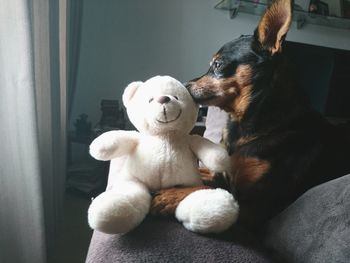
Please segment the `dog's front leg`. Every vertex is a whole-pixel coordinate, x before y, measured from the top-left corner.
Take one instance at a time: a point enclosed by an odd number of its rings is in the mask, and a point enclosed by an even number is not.
[[[179,203],[186,197],[192,193],[199,190],[204,189],[210,189],[210,187],[202,185],[203,186],[183,187],[175,187],[161,190],[155,193],[152,200],[151,205],[150,213],[153,215],[167,216],[171,216],[175,215],[175,211]]]

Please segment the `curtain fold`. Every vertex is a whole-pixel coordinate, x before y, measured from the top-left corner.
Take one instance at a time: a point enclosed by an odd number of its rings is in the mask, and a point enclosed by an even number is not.
[[[83,4],[83,0],[74,0],[67,2],[68,20],[67,34],[69,39],[68,44],[68,58],[67,56],[68,64],[67,62],[68,70],[67,68],[68,76],[67,88],[68,92],[68,116],[69,122],[71,117],[72,105],[73,104],[76,87],[77,78],[79,61],[80,50],[81,34],[82,26]]]
[[[63,187],[65,175],[65,152],[66,112],[65,89],[65,43],[59,43],[65,33],[64,14],[65,5],[57,1],[51,0],[0,0],[0,148],[0,262],[36,263],[47,262],[50,258],[54,245],[55,235],[62,217]]]

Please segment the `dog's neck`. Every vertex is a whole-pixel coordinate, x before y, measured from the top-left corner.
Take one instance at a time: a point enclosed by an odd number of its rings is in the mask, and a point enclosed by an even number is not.
[[[273,61],[270,63],[278,63],[278,66],[275,65],[271,65],[270,70],[265,71],[257,75],[253,89],[255,90],[256,94],[253,94],[250,104],[244,116],[237,124],[241,132],[247,135],[272,132],[277,129],[289,129],[286,124],[290,125],[295,120],[299,119],[300,115],[309,114],[312,110],[309,101],[303,92],[298,89],[297,80],[293,76],[288,66],[281,57],[277,61]]]

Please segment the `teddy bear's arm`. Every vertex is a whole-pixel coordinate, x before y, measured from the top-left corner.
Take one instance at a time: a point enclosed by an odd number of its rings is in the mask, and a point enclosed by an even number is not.
[[[192,135],[190,139],[190,146],[192,150],[197,157],[206,167],[212,171],[217,172],[230,171],[231,167],[231,163],[230,158],[226,150],[221,146],[212,142],[209,140],[197,135]]]
[[[89,149],[91,156],[98,160],[102,160],[105,161],[113,159],[127,154],[131,152],[135,148],[139,141],[139,133],[135,131],[127,131],[119,130],[117,131],[111,131],[104,133],[95,139],[90,145],[90,149]]]

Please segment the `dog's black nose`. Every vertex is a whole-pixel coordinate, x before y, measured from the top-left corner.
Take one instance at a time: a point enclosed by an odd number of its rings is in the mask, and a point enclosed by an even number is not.
[[[170,98],[167,96],[161,96],[157,98],[157,102],[161,104],[164,104],[170,101]]]
[[[196,81],[202,78],[204,76],[200,77],[199,77],[183,83],[183,85],[187,88],[185,89],[189,89],[192,88],[195,84],[196,86]]]

